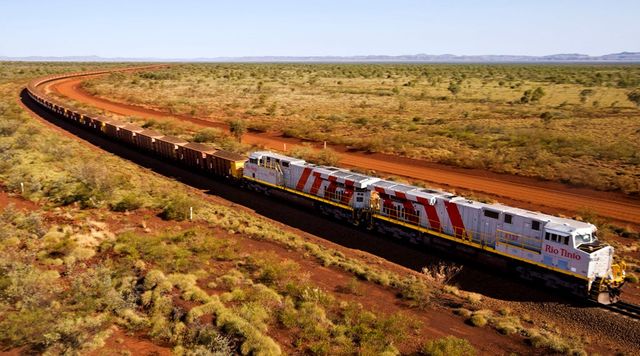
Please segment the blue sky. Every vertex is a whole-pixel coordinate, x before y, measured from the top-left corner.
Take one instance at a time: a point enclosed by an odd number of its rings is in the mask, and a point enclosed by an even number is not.
[[[95,55],[102,56],[184,58],[230,56],[295,55],[436,54],[496,54],[541,55],[559,53],[582,53],[596,55],[624,51],[640,51],[640,0],[583,1],[573,0],[556,0],[520,1],[516,0],[412,1],[407,0],[387,1],[333,1],[216,1],[78,0],[0,0],[0,56],[50,56]]]

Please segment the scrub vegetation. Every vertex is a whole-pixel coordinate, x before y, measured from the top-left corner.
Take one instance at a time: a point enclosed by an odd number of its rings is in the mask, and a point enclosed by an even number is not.
[[[448,265],[431,266],[416,274],[346,249],[340,250],[291,231],[254,214],[205,196],[190,188],[60,134],[27,115],[14,98],[29,78],[63,70],[79,70],[78,65],[8,64],[0,70],[0,182],[3,201],[27,204],[21,207],[8,204],[0,208],[0,350],[26,353],[73,354],[121,352],[134,353],[141,342],[146,353],[172,352],[179,355],[224,355],[231,354],[276,355],[284,353],[390,355],[402,353],[473,355],[477,346],[491,353],[492,341],[507,335],[526,351],[531,346],[543,352],[580,353],[582,345],[559,329],[545,329],[543,325],[525,325],[508,311],[491,311],[481,304],[482,296],[461,290],[449,284],[461,268]],[[454,336],[441,338],[429,334],[444,325],[430,323],[435,315],[458,328],[468,328],[477,333],[475,343]],[[469,321],[480,314],[485,323]],[[455,316],[451,305],[460,305]],[[194,209],[193,221],[186,211]]]
[[[115,74],[85,82],[84,87],[90,93],[118,101],[166,110],[170,112],[232,123],[244,122],[248,130],[256,132],[275,131],[285,136],[342,145],[363,151],[391,153],[461,167],[476,168],[561,182],[603,190],[615,190],[634,195],[640,194],[640,109],[637,104],[640,70],[637,65],[465,65],[371,64],[191,64],[174,66],[151,73]]]

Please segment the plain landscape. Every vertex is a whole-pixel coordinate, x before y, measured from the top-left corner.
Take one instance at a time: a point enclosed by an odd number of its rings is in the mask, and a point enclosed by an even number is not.
[[[50,74],[127,66],[120,64],[74,64],[4,63],[0,69],[1,163],[0,296],[0,340],[4,350],[11,353],[168,354],[423,354],[427,355],[631,353],[640,345],[633,333],[637,323],[557,298],[481,269],[423,253],[392,262],[355,248],[348,248],[269,218],[213,194],[205,193],[107,152],[42,119],[19,104],[19,93],[29,80]],[[254,148],[237,140],[247,131],[315,141],[363,152],[380,152],[454,166],[530,177],[623,194],[633,201],[638,196],[639,109],[633,98],[640,79],[640,69],[633,65],[435,65],[181,64],[151,71],[112,74],[83,81],[82,87],[89,95],[224,124],[208,128],[180,119],[125,118],[157,130],[244,153]],[[618,225],[584,210],[582,217],[598,224],[607,242],[614,244],[630,272],[626,291],[632,300],[638,297],[637,277],[640,241],[635,225]],[[292,153],[326,163],[336,162],[335,153],[307,147]],[[412,249],[382,239],[373,242],[405,252]],[[480,287],[488,282],[493,290],[515,290],[503,296]],[[66,98],[68,102],[88,110],[101,111]],[[189,221],[189,207],[194,207],[196,217]],[[618,341],[621,332],[631,336]]]
[[[360,151],[386,153],[456,166],[563,182],[605,191],[617,191],[636,196],[640,193],[640,136],[637,119],[639,114],[637,86],[640,82],[640,70],[635,65],[457,65],[339,64],[335,65],[275,64],[200,64],[196,65],[178,65],[152,73],[116,74],[84,82],[82,87],[90,94],[116,101],[152,108],[160,108],[170,113],[226,122],[241,121],[249,130],[258,132],[277,131],[283,136],[315,141],[322,141]]]

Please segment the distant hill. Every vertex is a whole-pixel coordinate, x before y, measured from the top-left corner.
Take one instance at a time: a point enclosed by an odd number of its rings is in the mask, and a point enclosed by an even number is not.
[[[71,62],[257,62],[312,62],[353,63],[368,62],[372,63],[381,62],[449,63],[548,63],[605,62],[640,63],[640,52],[623,52],[596,56],[591,56],[583,54],[558,54],[542,56],[496,55],[459,55],[445,54],[437,55],[421,54],[390,56],[386,55],[340,56],[258,56],[236,57],[192,58],[129,58],[125,57],[107,58],[96,56],[42,57],[44,56],[14,57],[6,57],[0,56],[0,61]]]

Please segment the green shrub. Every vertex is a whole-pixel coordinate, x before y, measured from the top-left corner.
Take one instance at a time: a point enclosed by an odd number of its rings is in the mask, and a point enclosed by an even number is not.
[[[503,318],[499,318],[494,321],[495,328],[501,333],[507,335],[513,334],[517,332],[522,329],[519,319],[516,317],[505,317]]]
[[[639,282],[639,278],[634,274],[632,273],[628,273],[625,278],[626,281],[630,283],[637,283]]]
[[[139,209],[143,204],[136,194],[131,193],[123,196],[120,200],[114,203],[110,204],[111,211],[122,212],[129,211],[133,211]]]
[[[191,198],[184,194],[175,194],[168,198],[165,203],[159,216],[166,220],[174,220],[181,221],[189,218],[190,214],[191,208],[195,209],[196,203]]]
[[[398,286],[398,296],[403,299],[408,301],[411,306],[423,309],[427,307],[430,301],[431,291],[423,281],[413,276],[411,276],[402,280]]]
[[[550,350],[556,353],[559,353],[567,355],[581,355],[586,354],[584,351],[582,346],[574,340],[565,339],[558,335],[553,334],[547,331],[541,330],[528,330],[529,336],[527,340],[529,344],[536,348],[541,348]]]
[[[193,137],[193,142],[201,143],[206,142],[212,143],[217,141],[224,136],[222,132],[218,129],[212,128],[206,128],[197,132]]]
[[[472,314],[472,312],[471,311],[465,308],[458,308],[454,310],[454,313],[461,316],[466,319],[470,318]]]
[[[477,327],[481,327],[485,326],[488,322],[489,317],[491,312],[488,310],[479,310],[474,312],[473,312],[469,321],[470,324]]]
[[[422,348],[422,353],[429,356],[472,356],[476,354],[476,351],[472,345],[466,340],[452,336],[448,336],[443,338],[428,341]]]
[[[348,294],[352,294],[358,296],[363,296],[362,292],[361,287],[357,279],[357,278],[354,277],[350,279],[348,283],[343,286],[338,286],[337,289],[338,292]]]

